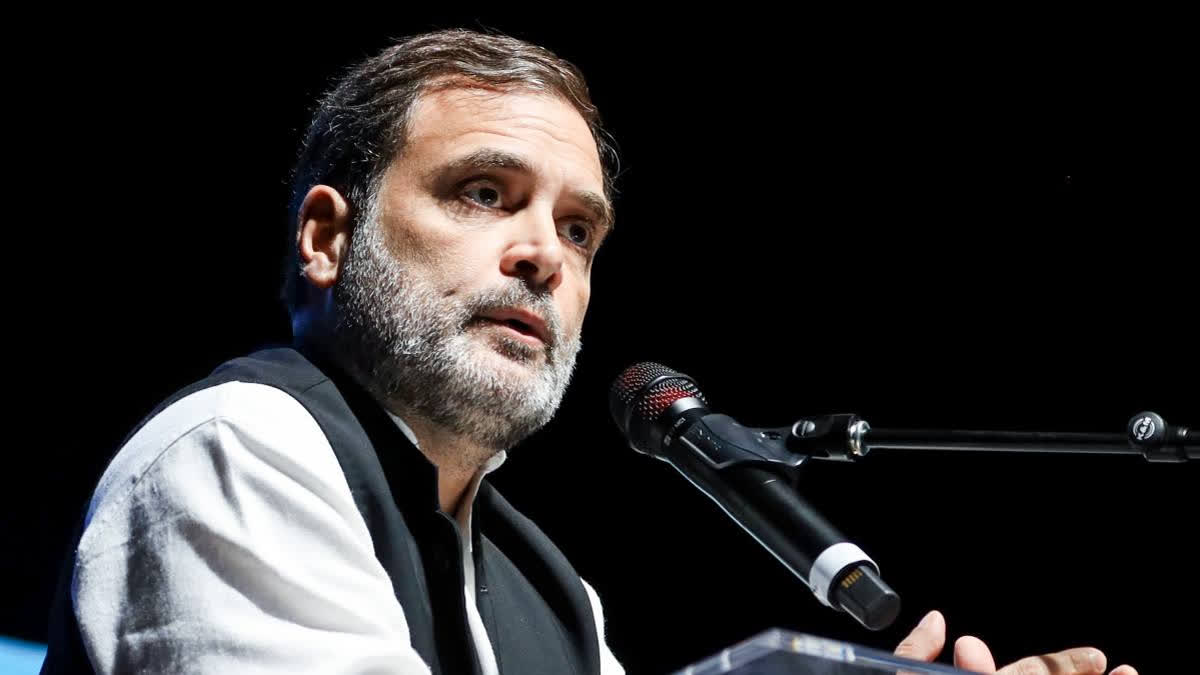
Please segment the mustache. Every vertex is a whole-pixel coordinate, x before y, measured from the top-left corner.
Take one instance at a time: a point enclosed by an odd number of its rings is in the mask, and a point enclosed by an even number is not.
[[[463,311],[459,324],[460,331],[474,317],[482,313],[508,308],[521,308],[538,314],[545,322],[550,341],[550,350],[566,341],[565,331],[561,317],[549,292],[537,293],[516,278],[512,282],[500,287],[481,290],[466,297],[461,306]]]

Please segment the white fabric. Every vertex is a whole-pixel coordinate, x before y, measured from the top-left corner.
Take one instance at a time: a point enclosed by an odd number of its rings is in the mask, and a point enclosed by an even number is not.
[[[471,536],[471,519],[473,503],[483,477],[500,466],[506,460],[506,452],[501,452],[488,460],[473,480],[461,501],[456,517],[459,527],[465,581],[464,585],[468,622],[479,658],[482,670],[485,675],[498,675],[498,668],[493,650],[478,608],[475,591],[475,570],[473,562],[473,544]]]
[[[475,570],[472,557],[473,549],[471,534],[471,518],[474,502],[480,483],[485,476],[501,466],[507,458],[507,451],[502,451],[488,460],[472,480],[461,500],[455,516],[459,529],[460,537],[459,541],[464,573],[464,592],[468,623],[479,659],[483,675],[499,675],[497,662],[477,605],[475,591]],[[419,441],[412,429],[400,417],[389,412],[388,414],[413,445],[419,447]]]
[[[232,382],[202,390],[173,403],[141,428],[125,445],[104,474],[93,497],[77,553],[72,595],[84,643],[97,672],[378,673],[429,673],[429,669],[412,646],[407,622],[328,440],[304,406],[283,391],[266,385]],[[482,662],[495,673],[495,659],[474,602],[472,565],[465,590],[471,627]],[[624,672],[603,640],[603,613],[594,590],[585,583],[598,627],[604,674]],[[468,526],[476,482],[458,517]]]

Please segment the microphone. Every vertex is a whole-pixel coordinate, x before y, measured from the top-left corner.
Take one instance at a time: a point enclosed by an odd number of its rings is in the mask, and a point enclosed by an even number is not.
[[[668,462],[713,501],[812,590],[820,602],[836,610],[845,611],[870,630],[881,630],[891,625],[899,615],[900,597],[880,579],[878,566],[861,549],[843,536],[791,488],[786,471],[800,464],[805,457],[782,451],[778,432],[743,427],[728,416],[712,413],[704,396],[691,378],[655,362],[635,363],[616,378],[610,390],[609,403],[612,417],[634,450]]]

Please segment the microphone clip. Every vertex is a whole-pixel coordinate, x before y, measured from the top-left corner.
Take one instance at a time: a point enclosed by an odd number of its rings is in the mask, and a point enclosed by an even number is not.
[[[788,427],[768,428],[744,427],[727,415],[709,413],[699,418],[682,435],[688,446],[712,468],[719,470],[735,465],[750,464],[779,469],[796,469],[810,458],[837,461],[856,461],[866,455],[866,448],[860,441],[870,426],[854,414],[840,414],[803,418]],[[666,441],[669,446],[674,439],[668,431]]]

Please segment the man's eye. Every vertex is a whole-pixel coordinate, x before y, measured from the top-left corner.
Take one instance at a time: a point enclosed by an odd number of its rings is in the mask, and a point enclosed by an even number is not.
[[[591,230],[585,224],[577,223],[572,223],[567,226],[566,233],[571,242],[582,247],[587,247],[591,241]]]
[[[486,185],[478,185],[466,189],[464,193],[470,200],[488,208],[499,208],[501,200],[501,195],[499,191],[493,187]]]

